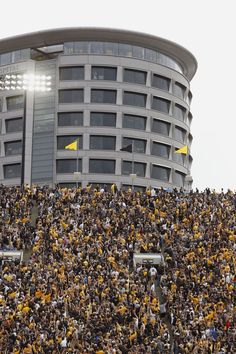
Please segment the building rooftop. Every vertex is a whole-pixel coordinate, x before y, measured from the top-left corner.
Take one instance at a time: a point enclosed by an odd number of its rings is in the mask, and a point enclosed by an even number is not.
[[[174,59],[182,66],[184,74],[190,81],[195,74],[197,69],[197,60],[188,50],[176,43],[156,36],[144,33],[119,29],[88,27],[73,27],[71,28],[66,28],[52,29],[41,31],[24,34],[6,38],[0,40],[0,53],[4,53],[27,48],[36,48],[76,41],[98,41],[117,42],[130,44],[140,46],[154,50],[158,50]]]

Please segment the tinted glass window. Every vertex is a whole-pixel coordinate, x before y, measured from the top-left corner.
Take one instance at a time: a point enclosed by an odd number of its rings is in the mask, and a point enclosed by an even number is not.
[[[173,114],[175,118],[182,120],[184,120],[184,115],[185,117],[186,110],[185,108],[181,106],[176,104],[174,108],[174,110]]]
[[[75,173],[73,172],[77,171],[77,160],[75,159],[60,159],[62,160],[57,160],[56,165],[57,174],[58,173]],[[78,159],[78,171],[81,172],[82,172],[82,160],[80,159]]]
[[[99,136],[94,135],[90,136],[90,149],[94,149],[111,150],[115,150],[116,144],[116,138],[111,136]]]
[[[94,103],[111,103],[116,104],[116,91],[114,90],[106,90],[92,89],[91,92],[91,102]]]
[[[116,115],[115,113],[101,112],[91,112],[90,115],[90,126],[110,126],[115,127],[116,125]]]
[[[121,56],[128,57],[132,57],[132,45],[127,44],[119,43],[119,55]]]
[[[169,113],[170,105],[170,101],[159,97],[153,97],[152,108],[161,112],[167,113],[167,114]]]
[[[160,179],[160,180],[168,182],[169,181],[170,173],[170,169],[162,166],[153,165],[152,168],[152,172],[151,177],[155,179]]]
[[[113,67],[107,67],[93,66],[92,69],[92,79],[95,80],[110,80],[115,81],[116,79],[117,73],[117,69]]]
[[[5,122],[6,127],[6,131],[7,133],[16,132],[22,131],[23,127],[23,119],[21,118],[15,118],[13,119],[7,119]]]
[[[169,158],[170,150],[170,146],[165,144],[154,142],[153,141],[152,148],[152,155],[159,156],[163,158],[167,158],[167,159]]]
[[[7,110],[9,111],[13,110],[22,109],[24,106],[24,97],[21,95],[17,96],[8,97],[6,98],[7,104]]]
[[[60,80],[83,80],[84,78],[84,67],[61,67],[59,73]]]
[[[173,160],[178,163],[182,165],[184,164],[185,159],[185,155],[177,153],[174,152],[173,155]],[[175,148],[175,151],[179,149],[177,148]]]
[[[123,104],[128,105],[144,107],[146,107],[146,96],[145,94],[141,94],[132,92],[124,92],[123,103]]]
[[[179,171],[175,171],[173,179],[174,179],[174,183],[180,187],[183,187],[184,185],[185,178],[185,174]]]
[[[170,81],[170,79],[164,77],[159,75],[153,74],[152,81],[152,86],[166,91],[169,91]]]
[[[7,165],[4,165],[3,167],[4,173],[4,177],[5,179],[12,178],[16,178],[21,176],[21,164],[11,164]]]
[[[84,93],[83,89],[76,89],[72,90],[60,90],[59,93],[59,103],[82,103],[84,100]]]
[[[179,83],[175,83],[173,89],[174,94],[179,97],[182,98],[184,98],[185,91],[186,89],[183,85]]]
[[[93,159],[90,159],[89,162],[89,172],[92,173],[109,173],[114,174],[115,172],[115,160],[94,159]]]
[[[60,112],[62,113],[58,113],[58,126],[83,126],[83,112]]]
[[[122,174],[127,175],[134,173],[141,177],[145,177],[146,167],[146,163],[134,162],[133,171],[132,170],[132,162],[130,161],[123,161],[122,168]]]
[[[123,81],[133,83],[141,84],[145,85],[146,83],[146,72],[136,70],[126,69],[124,71],[124,77]]]
[[[154,119],[153,118],[152,127],[152,132],[154,132],[158,133],[162,135],[169,136],[170,127],[170,123],[165,122],[160,120]]]
[[[125,147],[133,143],[134,148],[134,152],[141,153],[145,153],[146,149],[146,140],[139,139],[125,138],[127,137],[123,138],[123,147]]]
[[[57,149],[60,150],[64,150],[66,146],[72,143],[77,139],[78,139],[79,144],[78,148],[81,149],[83,149],[83,136],[80,136],[69,135],[65,136],[58,136],[57,139]]]
[[[104,52],[104,43],[102,42],[91,42],[90,45],[90,53],[95,54],[103,54]]]
[[[176,126],[174,132],[174,137],[175,139],[180,141],[183,142],[185,141],[186,131],[182,128]]]
[[[4,143],[5,149],[5,154],[6,156],[13,155],[17,155],[22,153],[22,142],[20,141],[12,141],[10,142],[6,142]]]
[[[124,114],[123,119],[123,128],[133,129],[137,129],[144,130],[146,129],[146,117],[138,116],[134,115]]]

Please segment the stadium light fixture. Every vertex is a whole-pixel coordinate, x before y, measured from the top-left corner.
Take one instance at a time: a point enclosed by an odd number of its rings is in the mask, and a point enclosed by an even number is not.
[[[8,91],[13,90],[13,91],[17,90],[22,91],[22,89],[24,93],[23,100],[24,104],[23,117],[23,123],[22,146],[22,150],[21,171],[21,188],[24,189],[25,175],[25,151],[26,129],[26,118],[27,96],[27,92],[30,91],[42,92],[47,92],[51,91],[51,76],[45,75],[36,75],[32,73],[26,73],[24,74],[7,74],[4,76],[0,77],[0,91]]]

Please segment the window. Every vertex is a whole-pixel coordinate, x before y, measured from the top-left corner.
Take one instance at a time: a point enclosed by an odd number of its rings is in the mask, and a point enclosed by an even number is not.
[[[124,92],[123,103],[123,104],[128,105],[143,107],[146,107],[146,99],[147,95],[138,93],[130,92]]]
[[[92,69],[92,80],[107,80],[116,81],[117,71],[118,70],[114,67],[107,67],[93,66]]]
[[[192,94],[189,90],[189,92],[187,96],[187,101],[188,105],[190,105],[192,100]]]
[[[119,56],[130,57],[132,57],[132,45],[127,44],[119,43]]]
[[[90,53],[93,54],[103,54],[104,52],[104,43],[102,42],[91,42],[90,45]]]
[[[20,139],[19,141],[15,141],[7,142],[4,143],[5,149],[5,155],[7,156],[14,155],[18,155],[22,153],[22,142]]]
[[[152,165],[152,169],[151,178],[158,179],[164,181],[169,182],[170,172],[170,168],[168,168],[161,166],[156,165]]]
[[[123,80],[124,82],[128,82],[132,83],[141,84],[145,85],[146,83],[146,72],[140,71],[139,70],[125,69],[124,72],[124,76]]]
[[[174,109],[173,116],[178,119],[180,120],[184,120],[185,114],[186,113],[186,109],[183,107],[177,104],[174,107]]]
[[[70,144],[76,140],[77,138],[79,147],[78,145],[79,150],[82,149],[83,149],[83,136],[77,136],[79,135],[74,136],[72,135],[69,135],[65,136],[58,136],[57,139],[57,149],[60,150],[64,150],[66,146]],[[69,150],[67,151],[71,151],[73,150]]]
[[[146,164],[144,163],[138,162],[134,162],[133,171],[132,173],[132,162],[130,161],[123,161],[122,170],[122,174],[127,175],[134,173],[141,177],[145,177],[146,168]]]
[[[58,114],[58,126],[83,126],[83,112],[61,112],[59,113]]]
[[[152,132],[156,132],[157,133],[165,136],[169,136],[170,126],[171,124],[160,120],[154,119],[153,118],[152,127]]]
[[[180,148],[175,148],[174,150],[173,157],[173,161],[174,161],[182,165],[184,165],[185,157],[185,155],[184,154],[176,153],[174,152],[176,151]]]
[[[82,66],[75,67],[77,66],[73,67],[61,67],[59,70],[59,76],[60,80],[84,80],[84,67]]]
[[[13,178],[17,178],[21,176],[21,164],[19,163],[15,164],[13,164],[5,165],[3,166],[4,174],[4,178],[7,179]]]
[[[114,90],[106,90],[96,89],[92,89],[91,92],[91,102],[94,103],[111,103],[116,104],[116,91]]]
[[[173,91],[174,95],[175,95],[183,99],[184,98],[185,90],[186,92],[186,87],[179,83],[175,82],[174,84]]]
[[[6,133],[19,132],[23,130],[23,119],[21,118],[14,118],[12,119],[8,119],[5,121],[6,129]]]
[[[185,174],[179,171],[175,171],[173,179],[174,181],[173,180],[174,184],[175,184],[180,187],[184,187],[185,175]]]
[[[101,112],[91,112],[90,115],[90,126],[108,126],[115,127],[116,125],[116,115],[115,113]]]
[[[139,116],[135,115],[124,114],[123,119],[123,128],[133,129],[137,129],[144,130],[146,129],[146,117]]]
[[[69,90],[60,90],[59,93],[59,103],[82,103],[84,100],[84,93],[83,89],[73,89]]]
[[[183,128],[176,126],[175,127],[174,134],[174,138],[177,140],[182,141],[180,142],[184,143],[186,134],[186,132]]]
[[[90,138],[90,149],[94,149],[109,150],[115,150],[116,146],[116,138],[112,136],[103,136],[91,135]]]
[[[170,150],[170,146],[165,144],[154,142],[153,141],[152,148],[152,155],[153,155],[168,159],[169,158]]]
[[[14,110],[21,109],[24,107],[24,97],[23,95],[19,95],[17,96],[8,97],[6,98],[7,104],[7,110],[10,111]]]
[[[131,144],[133,144],[134,148],[134,152],[139,153],[145,153],[146,149],[146,140],[139,139],[135,139],[126,137],[124,138],[123,139],[123,147],[125,147]]]
[[[114,160],[96,159],[90,159],[89,162],[89,173],[99,173],[110,174],[114,174],[115,172],[115,165],[116,161]]]
[[[152,108],[161,112],[169,114],[167,113],[169,113],[170,105],[170,101],[159,97],[153,97]]]
[[[73,173],[77,171],[77,159],[59,159],[61,160],[57,160],[56,165],[56,170],[58,174],[63,173]],[[82,159],[78,159],[78,171],[81,172],[82,172]]]
[[[153,74],[152,81],[152,86],[166,91],[169,91],[170,83],[170,79],[167,78],[156,74]]]

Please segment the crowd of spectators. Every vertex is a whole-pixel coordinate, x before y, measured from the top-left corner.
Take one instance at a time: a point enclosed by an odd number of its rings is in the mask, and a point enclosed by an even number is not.
[[[234,353],[235,331],[235,307],[234,302],[236,234],[235,193],[216,193],[209,190],[186,193],[179,191],[168,192],[149,188],[144,192],[120,191],[113,185],[111,191],[101,188],[74,189],[41,187],[26,187],[23,192],[19,187],[0,187],[0,248],[31,250],[31,258],[26,262],[1,260],[0,301],[0,353],[27,354],[59,353],[104,354],[213,353]],[[133,253],[163,253],[165,260],[163,267],[156,268],[145,265],[133,266]],[[31,211],[34,203],[39,207],[35,227],[31,222]]]

